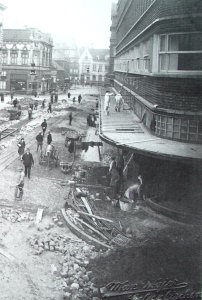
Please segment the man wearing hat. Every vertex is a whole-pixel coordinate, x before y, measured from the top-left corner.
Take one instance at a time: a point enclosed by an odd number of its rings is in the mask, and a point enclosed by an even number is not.
[[[34,166],[34,162],[32,154],[31,155],[30,150],[31,149],[27,148],[25,153],[24,154],[22,158],[25,169],[25,178],[28,174],[28,178],[30,179],[31,168],[33,164]]]

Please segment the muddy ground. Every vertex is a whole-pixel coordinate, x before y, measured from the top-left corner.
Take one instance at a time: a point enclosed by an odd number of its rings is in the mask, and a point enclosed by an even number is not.
[[[40,131],[40,126],[36,126],[25,135],[25,141],[28,141],[35,160],[35,164],[31,172],[31,180],[25,179],[24,195],[21,203],[14,202],[12,185],[16,179],[16,171],[22,162],[17,158],[16,137],[7,149],[7,153],[15,153],[15,157],[7,168],[1,168],[0,177],[1,182],[0,189],[0,289],[0,299],[5,300],[33,300],[37,299],[56,300],[62,299],[65,294],[67,299],[96,299],[97,295],[93,294],[89,287],[94,283],[94,287],[101,287],[114,280],[122,282],[128,280],[132,282],[143,280],[153,280],[163,278],[177,278],[199,288],[201,268],[201,242],[200,237],[201,227],[186,225],[158,215],[143,205],[135,208],[129,212],[123,212],[119,208],[112,206],[110,201],[105,197],[95,203],[100,215],[113,219],[118,225],[120,220],[124,231],[129,227],[132,232],[132,241],[130,247],[99,255],[93,255],[89,258],[89,262],[81,272],[89,273],[88,283],[73,276],[68,279],[63,277],[61,270],[64,265],[64,259],[68,252],[74,250],[79,253],[81,262],[85,261],[89,253],[99,253],[87,247],[87,254],[82,256],[83,245],[81,240],[71,233],[62,217],[60,210],[64,206],[69,187],[63,182],[72,179],[72,173],[66,175],[62,173],[59,167],[39,165],[39,155],[36,151],[35,135]],[[73,120],[71,128],[86,133],[88,129],[86,125],[86,115],[95,105],[95,98],[87,95],[98,92],[94,91],[72,91],[72,94],[82,93],[86,92],[85,99],[80,106],[70,103],[66,106],[59,101],[54,110],[59,114],[51,116],[48,120],[48,127],[52,132],[54,143],[58,150],[60,161],[67,161],[71,162],[73,158],[64,145],[65,139],[65,132],[68,127],[68,112],[73,110]],[[81,160],[81,151],[78,150],[75,163],[75,168],[81,166],[88,171],[84,184],[100,184],[107,185],[106,174],[108,168],[101,163],[85,162]],[[35,246],[29,243],[34,239],[41,240],[51,236],[55,238],[60,236],[69,240],[62,250],[54,251],[49,250],[38,253]],[[43,218],[39,224],[34,223],[38,207],[43,207]],[[80,285],[79,289],[80,297],[73,296],[73,292],[70,286],[79,281]],[[40,112],[40,121],[44,114]],[[35,113],[35,121],[39,117]],[[0,167],[5,162],[0,162]],[[20,124],[25,125],[24,121]]]

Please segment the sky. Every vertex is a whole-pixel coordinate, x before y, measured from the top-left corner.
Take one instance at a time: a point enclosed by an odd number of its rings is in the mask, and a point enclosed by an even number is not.
[[[4,13],[4,28],[25,28],[25,26],[37,28],[44,32],[48,32],[52,35],[54,42],[62,43],[73,38],[78,46],[88,46],[96,48],[109,48],[111,17],[111,4],[118,1],[116,0],[59,0],[55,1],[47,0],[0,0],[7,8]]]

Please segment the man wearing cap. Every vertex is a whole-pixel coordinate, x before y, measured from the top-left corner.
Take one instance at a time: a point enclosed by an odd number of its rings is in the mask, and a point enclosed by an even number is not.
[[[22,158],[25,169],[25,178],[28,174],[28,178],[30,179],[31,168],[33,164],[34,166],[34,162],[32,154],[31,155],[30,150],[31,149],[27,148],[25,153],[24,154]]]
[[[19,173],[17,178],[17,182],[15,188],[15,194],[14,192],[15,201],[18,197],[19,191],[21,189],[23,189],[24,185],[24,179],[25,175],[22,167],[21,167],[18,169]],[[20,198],[19,200],[21,200]]]

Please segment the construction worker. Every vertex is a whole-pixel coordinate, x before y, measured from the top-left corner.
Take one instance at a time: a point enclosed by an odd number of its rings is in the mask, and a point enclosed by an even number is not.
[[[41,124],[43,135],[44,137],[45,133],[45,132],[47,128],[47,123],[45,118],[44,120]]]
[[[36,136],[37,144],[37,151],[38,153],[38,148],[39,150],[39,147],[42,152],[43,142],[43,136],[41,132],[38,132],[40,133]]]
[[[28,109],[28,120],[31,120],[32,116],[32,110],[30,106]]]

